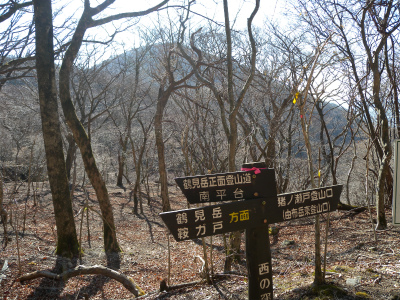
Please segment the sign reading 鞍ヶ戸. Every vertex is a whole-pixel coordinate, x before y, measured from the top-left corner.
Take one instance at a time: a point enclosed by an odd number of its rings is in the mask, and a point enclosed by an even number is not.
[[[227,201],[231,202],[197,208],[166,212],[159,214],[176,240],[181,241],[246,229],[246,255],[249,284],[249,299],[273,299],[273,293],[271,257],[269,245],[268,224],[281,222],[320,214],[336,210],[340,197],[342,186],[340,185],[277,195],[274,170],[260,167],[260,163],[251,163],[244,166],[244,171],[220,174],[187,177],[175,179],[187,199],[191,203],[203,203]]]

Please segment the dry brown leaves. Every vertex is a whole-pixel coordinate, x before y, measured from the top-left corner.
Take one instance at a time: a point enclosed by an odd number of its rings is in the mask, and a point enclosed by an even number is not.
[[[133,297],[120,283],[101,276],[81,276],[72,278],[66,282],[59,282],[48,279],[37,279],[22,285],[17,281],[18,275],[39,270],[48,270],[61,274],[63,266],[69,268],[78,265],[102,265],[116,268],[120,272],[131,277],[147,294],[143,299],[247,299],[247,281],[245,276],[234,275],[221,280],[216,280],[213,285],[199,284],[189,287],[162,293],[158,292],[160,282],[168,277],[168,234],[158,214],[161,210],[159,198],[152,198],[150,207],[147,203],[147,199],[143,199],[144,214],[135,215],[132,211],[133,203],[129,201],[129,192],[118,189],[110,189],[118,235],[123,252],[118,256],[106,255],[102,249],[102,231],[99,215],[89,212],[90,246],[88,239],[88,231],[86,214],[82,226],[82,244],[85,253],[82,258],[68,261],[55,256],[55,226],[50,195],[45,189],[39,191],[40,197],[38,205],[34,206],[32,198],[28,199],[26,209],[25,231],[22,235],[25,210],[24,193],[21,187],[19,194],[12,196],[6,193],[6,209],[13,212],[13,227],[8,229],[10,240],[6,248],[0,251],[0,271],[6,260],[8,268],[1,272],[0,295],[3,299],[86,299],[132,299]],[[352,300],[357,292],[364,292],[372,299],[391,299],[400,289],[400,248],[399,243],[400,231],[390,225],[388,230],[377,232],[378,244],[374,244],[374,237],[368,213],[359,214],[354,219],[342,218],[343,212],[331,213],[331,225],[328,231],[327,266],[327,280],[345,288]],[[314,226],[311,218],[293,222],[280,224],[280,230],[277,241],[271,238],[272,264],[274,277],[275,299],[307,299],[304,295],[308,289],[300,289],[312,283],[314,267]],[[200,240],[177,243],[170,237],[170,256],[171,266],[169,284],[172,285],[200,280],[201,261],[195,259],[196,255],[203,257],[203,251]],[[219,236],[212,238],[212,248],[210,238],[206,239],[208,256],[212,253],[214,273],[222,273],[224,260],[223,239]],[[172,191],[172,209],[186,208],[186,203],[178,191]],[[78,213],[85,200],[82,193],[77,192],[73,210]],[[235,264],[234,271],[238,274],[246,274],[245,260],[240,264]],[[359,278],[359,282],[354,286],[346,285],[347,280]],[[81,224],[81,215],[76,216],[78,235]],[[91,194],[90,201],[96,207],[95,195]],[[326,222],[322,222],[322,235],[325,236],[325,228]],[[284,241],[294,241],[294,245],[286,245]],[[18,227],[18,246],[15,232]]]

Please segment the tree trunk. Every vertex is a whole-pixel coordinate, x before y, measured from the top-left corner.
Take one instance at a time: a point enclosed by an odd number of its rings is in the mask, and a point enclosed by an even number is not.
[[[276,134],[279,132],[277,131],[278,115],[280,118],[280,115],[275,114],[270,123],[270,126],[266,148],[266,153],[265,162],[268,168],[273,168],[274,166],[275,159],[276,155]]]
[[[124,153],[118,153],[118,166],[117,181],[116,185],[119,187],[123,187],[123,178],[124,160]]]
[[[380,91],[381,77],[377,57],[375,57],[375,61],[372,65],[374,79],[373,92],[374,103],[377,111],[381,134],[380,135],[381,144],[383,149],[383,154],[380,158],[380,167],[378,176],[376,192],[376,199],[377,221],[376,230],[382,230],[387,228],[387,223],[385,213],[385,194],[386,186],[392,187],[392,176],[389,167],[389,163],[392,155],[391,144],[389,133],[389,127],[386,112],[380,98]]]
[[[155,118],[154,122],[156,143],[158,158],[159,174],[160,178],[161,190],[162,205],[164,213],[171,210],[169,199],[168,191],[167,178],[167,172],[166,168],[163,135],[162,121],[165,107],[167,103],[169,97],[169,93],[162,90],[160,86],[158,98]]]
[[[70,257],[79,255],[79,247],[74,220],[64,157],[62,139],[59,120],[56,88],[54,58],[52,14],[51,0],[34,0],[34,8],[36,32],[36,60],[39,94],[39,99],[44,143],[46,156],[48,176],[52,195],[57,231],[57,243],[56,254],[63,256]]]
[[[372,72],[373,78],[373,100],[377,116],[379,129],[377,132],[380,132],[379,139],[373,139],[374,144],[380,159],[380,166],[378,178],[376,183],[377,223],[376,229],[386,229],[387,225],[384,208],[385,192],[385,186],[392,186],[390,173],[387,168],[392,155],[391,145],[388,120],[386,110],[382,102],[380,93],[381,85],[381,53],[385,45],[390,34],[388,33],[380,36],[383,37],[372,52],[367,40],[366,23],[366,15],[371,13],[375,14],[371,8],[375,3],[371,2],[362,10],[361,27],[361,36],[368,59],[368,63]],[[389,23],[386,19],[390,12],[385,12],[384,28],[377,29],[380,30],[389,31],[387,27]]]
[[[67,138],[68,146],[66,160],[67,177],[69,181],[71,178],[71,172],[75,158],[76,154],[77,146],[74,139],[72,134],[68,134],[66,140]]]
[[[314,280],[313,284],[318,285],[322,285],[325,281],[321,266],[322,266],[321,259],[321,242],[320,235],[321,237],[320,230],[320,216],[316,214],[315,219],[315,257]]]
[[[2,224],[3,222],[4,236],[4,248],[7,246],[8,242],[7,224],[7,220],[8,216],[7,212],[3,207],[3,181],[2,172],[0,169],[0,217]]]
[[[386,219],[384,202],[385,194],[385,188],[388,170],[389,169],[389,165],[390,157],[388,160],[388,156],[385,156],[382,161],[381,164],[379,171],[377,182],[376,197],[376,205],[377,221],[376,230],[383,230],[387,228],[387,223]]]
[[[68,126],[72,132],[75,140],[80,150],[85,169],[91,183],[96,193],[102,215],[103,223],[104,247],[106,252],[119,252],[121,251],[117,240],[113,212],[106,185],[96,164],[92,149],[90,140],[82,124],[78,118],[71,98],[70,87],[70,76],[75,58],[82,43],[83,37],[87,28],[90,18],[85,10],[86,14],[82,15],[70,44],[64,56],[59,75],[59,87],[60,99],[64,115]]]
[[[117,239],[112,208],[109,197],[106,185],[96,164],[90,141],[82,125],[77,117],[71,100],[69,88],[69,72],[61,67],[60,76],[60,97],[63,110],[67,123],[73,134],[81,153],[87,175],[96,193],[102,215],[103,221],[104,247],[106,252],[119,252],[120,250]]]

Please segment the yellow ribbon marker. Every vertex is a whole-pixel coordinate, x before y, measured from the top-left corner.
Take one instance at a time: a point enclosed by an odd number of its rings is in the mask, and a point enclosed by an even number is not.
[[[322,171],[318,170],[318,177],[321,177],[321,172]]]
[[[295,96],[293,100],[293,104],[295,104],[298,98],[299,93],[298,91],[295,95]]]

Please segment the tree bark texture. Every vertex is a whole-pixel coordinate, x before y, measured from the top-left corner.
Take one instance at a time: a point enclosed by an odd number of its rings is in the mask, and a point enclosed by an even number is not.
[[[5,248],[8,242],[7,224],[7,220],[8,216],[7,212],[3,207],[3,177],[0,169],[0,217],[2,224],[3,222],[4,238],[4,248]]]
[[[169,98],[170,94],[169,90],[165,91],[160,86],[158,97],[156,111],[155,119],[154,120],[155,136],[158,158],[158,162],[160,179],[161,189],[162,206],[164,212],[171,210],[169,199],[168,190],[167,173],[166,169],[164,144],[163,137],[163,129],[162,122],[163,118],[164,110]]]
[[[72,134],[68,134],[66,138],[68,143],[67,150],[66,162],[67,174],[68,180],[72,179],[71,178],[71,172],[73,165],[73,163],[76,157],[77,146],[74,139]]]
[[[59,119],[56,87],[54,59],[52,13],[51,0],[35,0],[34,6],[36,33],[36,61],[38,81],[40,109],[43,135],[46,157],[48,176],[52,195],[57,231],[57,247],[56,252],[58,255],[70,257],[79,255],[79,248],[73,214],[68,183]]]
[[[86,30],[89,26],[91,19],[89,14],[86,8],[78,24],[71,42],[64,56],[60,71],[59,82],[60,99],[64,115],[68,126],[72,132],[75,140],[80,150],[85,169],[89,179],[95,191],[99,204],[102,216],[103,222],[104,248],[106,252],[119,252],[120,248],[117,239],[113,213],[106,185],[97,166],[93,153],[90,140],[82,124],[76,114],[76,111],[71,98],[70,83],[70,77],[73,66],[73,63],[81,45]]]
[[[82,124],[77,117],[75,108],[71,99],[70,84],[70,79],[74,61],[77,56],[81,46],[87,29],[106,24],[118,19],[132,18],[146,15],[157,10],[169,1],[165,0],[154,6],[144,11],[124,13],[108,16],[94,20],[93,17],[99,14],[112,4],[115,1],[105,1],[101,4],[95,7],[90,7],[90,0],[84,2],[84,10],[73,35],[63,59],[60,71],[59,83],[60,97],[64,115],[67,123],[73,134],[75,140],[80,150],[86,172],[95,191],[100,207],[102,215],[104,228],[103,230],[105,251],[110,252],[117,252],[121,251],[117,240],[113,213],[106,185],[96,164],[92,149],[90,140]]]
[[[117,180],[116,185],[119,187],[123,187],[123,173],[125,162],[124,154],[125,156],[125,154],[122,149],[122,151],[118,153],[118,165]]]

